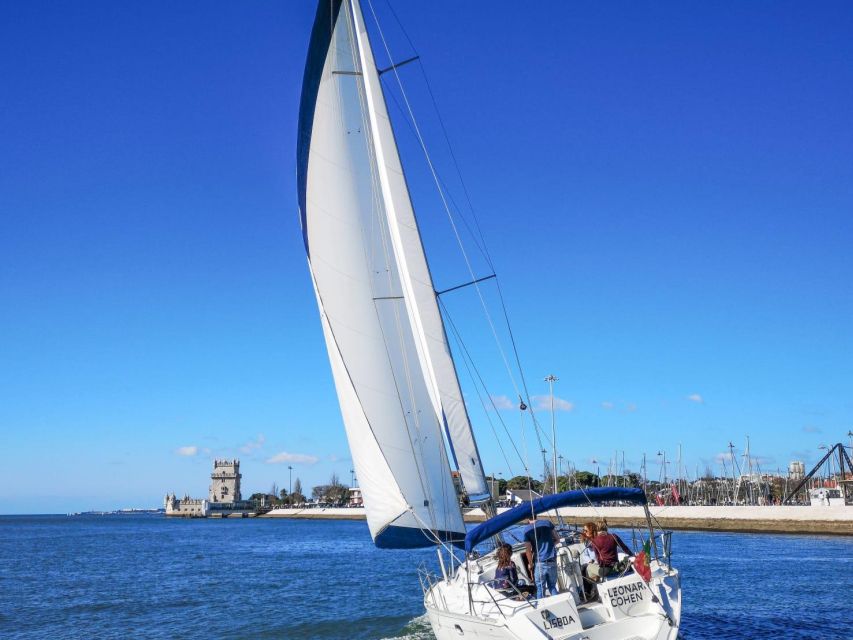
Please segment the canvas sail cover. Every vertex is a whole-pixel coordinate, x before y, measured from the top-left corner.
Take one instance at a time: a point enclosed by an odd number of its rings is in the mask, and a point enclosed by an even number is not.
[[[377,138],[367,97],[363,53],[359,51],[357,8],[345,0],[320,0],[310,43],[300,109],[297,165],[300,217],[327,348],[352,456],[364,499],[369,527],[376,544],[382,547],[409,547],[433,544],[436,537],[461,540],[465,530],[452,480],[440,421],[437,417],[430,382],[424,371],[388,220],[388,211],[377,159]],[[376,77],[373,65],[367,70]]]

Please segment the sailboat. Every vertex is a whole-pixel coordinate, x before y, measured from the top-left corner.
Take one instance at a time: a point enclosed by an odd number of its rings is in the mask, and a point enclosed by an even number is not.
[[[504,593],[493,587],[497,544],[504,532],[527,517],[573,504],[615,500],[645,504],[645,495],[639,489],[613,488],[572,491],[550,495],[498,514],[494,507],[449,344],[387,107],[360,0],[320,0],[312,30],[303,81],[298,127],[297,180],[300,223],[329,359],[356,474],[359,478],[370,534],[377,547],[394,549],[436,546],[441,574],[423,573],[424,604],[437,639],[481,637],[523,640],[530,638],[676,638],[680,615],[680,580],[665,551],[659,555],[653,528],[649,530],[654,553],[646,580],[631,569],[599,586],[596,600],[584,598],[581,571],[583,545],[573,532],[563,528],[559,548],[559,593],[537,600]],[[453,475],[457,475],[471,504],[480,505],[491,518],[467,532]],[[514,545],[514,562],[522,545]]]

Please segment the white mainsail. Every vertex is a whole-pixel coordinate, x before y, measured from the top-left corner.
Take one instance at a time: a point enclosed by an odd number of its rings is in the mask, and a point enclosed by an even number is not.
[[[427,379],[434,410],[438,419],[444,424],[455,462],[471,501],[483,500],[489,497],[488,489],[446,336],[416,220],[368,36],[358,2],[352,3],[360,56],[371,128],[374,134],[376,157],[392,243],[400,271],[405,301],[415,335],[418,354]]]
[[[443,408],[438,368],[424,343],[423,312],[414,301],[411,251],[400,248],[400,232],[390,220],[402,196],[412,214],[404,180],[401,193],[389,194],[388,162],[402,174],[358,3],[344,0],[320,0],[306,65],[299,125],[298,178],[301,222],[328,351],[349,443],[364,498],[370,530],[378,547],[404,547],[431,544],[435,539],[465,536],[442,433],[444,413],[449,423],[465,413],[449,354],[444,343],[459,403]],[[438,312],[416,228],[412,227],[433,305]],[[478,466],[479,459],[468,428],[473,457]],[[453,442],[458,458],[461,445]],[[441,318],[435,318],[442,333]]]

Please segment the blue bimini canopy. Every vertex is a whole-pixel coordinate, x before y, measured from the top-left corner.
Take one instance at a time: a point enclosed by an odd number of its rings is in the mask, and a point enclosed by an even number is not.
[[[635,504],[646,504],[647,500],[645,493],[641,488],[635,488],[604,487],[569,491],[546,496],[524,503],[488,520],[468,531],[465,540],[465,549],[468,553],[478,544],[484,540],[497,534],[511,526],[543,512],[566,506],[615,501],[623,501]]]

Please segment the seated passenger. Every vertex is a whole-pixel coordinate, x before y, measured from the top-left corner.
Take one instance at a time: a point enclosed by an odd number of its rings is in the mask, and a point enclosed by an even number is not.
[[[531,585],[521,585],[519,582],[517,569],[512,559],[512,547],[506,543],[500,545],[497,551],[497,558],[498,562],[495,576],[494,587],[501,591],[504,595],[521,597],[525,597],[533,594],[536,588]]]
[[[608,532],[606,522],[602,520],[598,526],[592,522],[585,523],[581,537],[594,552],[596,560],[586,565],[586,571],[585,590],[588,598],[593,596],[592,583],[599,582],[609,575],[617,570],[618,556],[617,545],[629,556],[633,556],[632,550],[623,542],[619,536]]]

